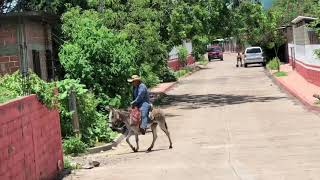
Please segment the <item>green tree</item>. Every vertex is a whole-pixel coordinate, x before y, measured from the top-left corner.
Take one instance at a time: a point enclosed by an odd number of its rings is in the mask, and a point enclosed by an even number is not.
[[[170,24],[168,26],[170,37],[170,42],[175,45],[179,45],[185,40],[191,40],[193,44],[193,49],[196,59],[198,59],[204,54],[206,49],[206,45],[211,41],[217,38],[226,36],[230,34],[230,25],[228,19],[230,18],[231,14],[230,10],[227,7],[227,5],[224,1],[220,0],[194,1],[188,0],[184,0],[180,1],[175,1],[174,7],[172,11]]]
[[[99,97],[104,100],[110,99],[110,97],[123,97],[123,101],[128,100],[128,95],[130,94],[127,81],[128,76],[134,72],[137,67],[135,60],[137,54],[136,51],[136,43],[129,40],[127,34],[114,32],[106,27],[100,17],[99,13],[93,10],[86,10],[82,12],[80,8],[73,8],[63,15],[63,27],[62,25],[63,32],[69,40],[62,47],[59,55],[60,60],[66,71],[66,78],[79,79],[81,83],[86,85],[87,88],[92,90]],[[109,103],[105,100],[104,104]]]

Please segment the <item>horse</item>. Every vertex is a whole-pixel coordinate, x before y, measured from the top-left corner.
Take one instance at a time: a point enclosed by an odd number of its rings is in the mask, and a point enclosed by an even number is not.
[[[138,152],[139,148],[139,140],[140,130],[139,125],[134,125],[131,123],[130,114],[128,111],[117,109],[110,107],[106,107],[106,108],[109,112],[109,123],[111,130],[115,130],[118,125],[123,123],[127,130],[126,138],[126,141],[130,147],[133,151],[134,152]],[[165,118],[165,114],[160,109],[156,108],[151,108],[149,112],[150,125],[153,136],[152,144],[150,146],[147,150],[147,152],[150,152],[154,146],[154,144],[157,138],[157,128],[158,124],[159,126],[167,136],[169,140],[170,146],[169,144],[169,149],[172,149],[172,143],[170,135],[167,124]],[[129,140],[132,135],[135,135],[136,144],[136,148],[131,144]],[[122,133],[124,133],[123,130]]]

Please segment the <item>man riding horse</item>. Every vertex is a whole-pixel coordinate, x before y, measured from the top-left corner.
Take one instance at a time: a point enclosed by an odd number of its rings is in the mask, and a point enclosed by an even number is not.
[[[131,102],[131,106],[139,108],[141,115],[141,119],[140,130],[141,134],[145,134],[148,123],[149,118],[150,103],[148,90],[146,85],[142,82],[140,77],[137,75],[133,75],[129,80],[128,78],[128,82],[132,83],[133,87],[133,93],[132,91],[133,97],[133,101]]]

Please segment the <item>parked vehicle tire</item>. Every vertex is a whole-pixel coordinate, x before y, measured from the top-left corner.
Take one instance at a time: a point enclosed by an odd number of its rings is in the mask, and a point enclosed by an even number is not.
[[[262,66],[265,67],[266,65],[265,61],[264,63],[263,61]]]
[[[249,66],[245,63],[244,66],[246,68]]]
[[[225,59],[221,58],[220,60],[223,61]]]

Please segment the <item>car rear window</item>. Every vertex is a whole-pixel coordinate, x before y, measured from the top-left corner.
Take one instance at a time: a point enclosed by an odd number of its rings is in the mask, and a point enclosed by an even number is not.
[[[213,48],[209,48],[210,53],[211,52],[214,52],[221,51],[221,48],[219,47],[211,47]]]
[[[247,49],[246,53],[261,53],[261,49],[259,48],[253,48],[251,49]]]

